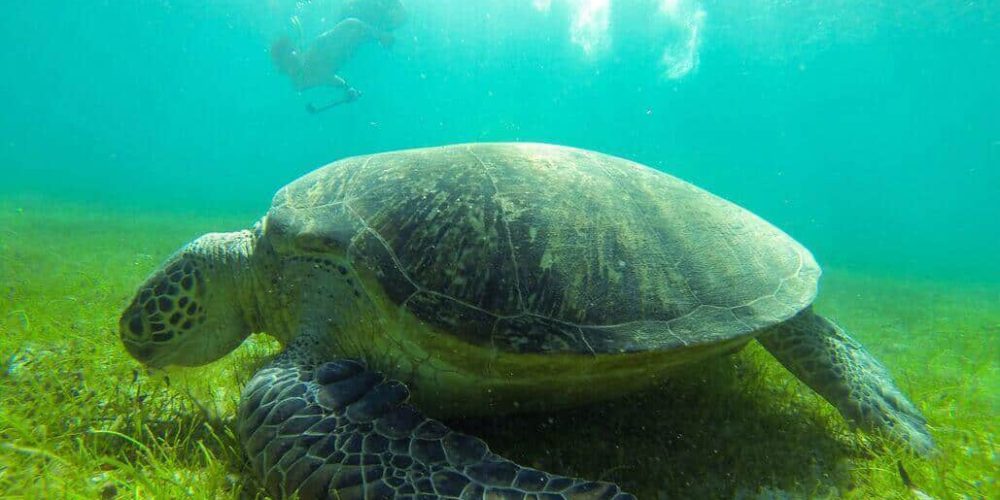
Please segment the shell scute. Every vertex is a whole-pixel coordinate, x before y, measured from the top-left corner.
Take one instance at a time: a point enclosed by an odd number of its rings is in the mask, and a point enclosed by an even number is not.
[[[304,176],[277,194],[264,230],[279,252],[342,252],[357,270],[374,277],[388,299],[439,330],[470,343],[491,345],[512,352],[625,352],[669,349],[722,342],[748,335],[791,317],[813,301],[820,272],[810,253],[783,232],[743,208],[671,176],[627,160],[571,148],[537,144],[470,144],[393,152],[341,160]]]

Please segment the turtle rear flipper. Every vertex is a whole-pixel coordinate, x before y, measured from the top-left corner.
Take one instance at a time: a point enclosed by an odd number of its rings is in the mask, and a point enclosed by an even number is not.
[[[922,456],[933,455],[935,446],[926,426],[926,420],[893,381],[887,369],[861,345],[836,324],[807,308],[791,319],[758,337],[758,341],[790,371],[833,405],[848,421],[867,431],[881,432],[905,444]]]
[[[314,368],[296,359],[295,350],[289,349],[257,373],[246,386],[239,412],[239,433],[254,470],[272,496],[283,499],[297,493],[299,498],[333,498],[350,499],[431,497],[449,499],[507,498],[586,499],[632,499],[614,484],[567,478],[520,466],[489,451],[487,445],[479,439],[450,430],[438,421],[428,419],[406,402],[409,393],[403,384],[368,369],[360,362],[343,360],[324,363]]]

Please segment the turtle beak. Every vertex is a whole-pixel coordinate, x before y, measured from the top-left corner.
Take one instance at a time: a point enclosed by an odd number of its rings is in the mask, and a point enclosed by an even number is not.
[[[147,368],[155,369],[162,368],[163,365],[157,363],[158,360],[155,355],[155,350],[153,346],[148,344],[133,342],[123,338],[123,343],[129,354]]]
[[[123,313],[119,322],[119,331],[120,339],[129,354],[143,365],[152,368],[158,368],[163,366],[163,349],[157,349],[155,344],[151,340],[146,323],[143,319],[143,311],[142,304],[135,300]]]
[[[127,352],[135,359],[141,363],[144,367],[152,369],[158,369],[165,366],[163,352],[157,352],[156,346],[151,343],[131,338],[126,335],[122,335],[121,340]]]

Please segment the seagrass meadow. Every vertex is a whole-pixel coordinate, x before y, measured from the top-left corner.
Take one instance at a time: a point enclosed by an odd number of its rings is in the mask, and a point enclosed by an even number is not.
[[[482,436],[496,451],[543,470],[616,481],[643,498],[796,498],[800,497],[913,498],[913,488],[936,498],[996,498],[998,493],[1000,382],[1000,286],[879,276],[832,268],[824,278],[818,309],[841,319],[894,373],[929,421],[941,455],[929,460],[917,458],[885,441],[851,431],[834,409],[795,379],[759,347],[753,345],[738,354],[686,369],[657,389],[610,404],[555,413],[450,421],[455,428]],[[277,346],[266,339],[255,339],[221,362],[163,377],[148,377],[120,346],[116,321],[135,284],[190,236],[219,228],[237,229],[253,221],[252,213],[216,215],[129,212],[125,217],[108,207],[53,202],[39,197],[4,198],[0,204],[2,243],[0,370],[0,491],[9,498],[253,498],[261,494],[245,464],[234,430],[234,410],[241,384]],[[909,486],[902,481],[900,467],[909,475]]]
[[[0,267],[0,498],[269,498],[240,440],[237,413],[242,388],[282,348],[274,338],[256,333],[231,354],[204,366],[149,372],[123,346],[119,321],[142,282],[179,248],[207,232],[245,230],[262,217],[277,189],[325,164],[355,155],[476,142],[531,142],[570,146],[628,159],[689,182],[755,213],[802,244],[824,269],[814,310],[842,325],[878,359],[925,418],[938,452],[921,458],[882,436],[857,430],[755,341],[737,353],[683,366],[646,391],[570,410],[446,419],[447,427],[482,438],[499,456],[549,473],[615,483],[641,500],[673,498],[766,499],[819,498],[1000,499],[1000,91],[1000,3],[995,1],[785,0],[136,0],[125,2],[6,2],[0,22]],[[550,187],[572,200],[571,184]]]

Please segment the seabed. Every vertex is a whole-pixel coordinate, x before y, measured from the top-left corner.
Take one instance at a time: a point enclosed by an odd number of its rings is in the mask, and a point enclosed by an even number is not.
[[[610,403],[561,413],[450,421],[451,425],[484,438],[494,450],[518,462],[555,473],[616,482],[640,498],[919,498],[999,498],[1000,436],[1000,285],[928,280],[826,268],[817,309],[842,323],[890,369],[897,381],[926,416],[941,453],[931,460],[917,459],[889,442],[851,431],[835,411],[755,345],[734,356],[692,367],[655,390]],[[232,424],[240,386],[276,346],[265,338],[256,338],[219,363],[162,377],[147,376],[122,348],[117,337],[117,317],[139,282],[180,245],[205,232],[246,228],[259,213],[206,216],[202,214],[105,209],[41,198],[0,197],[0,498],[252,498],[263,495],[244,464]]]

